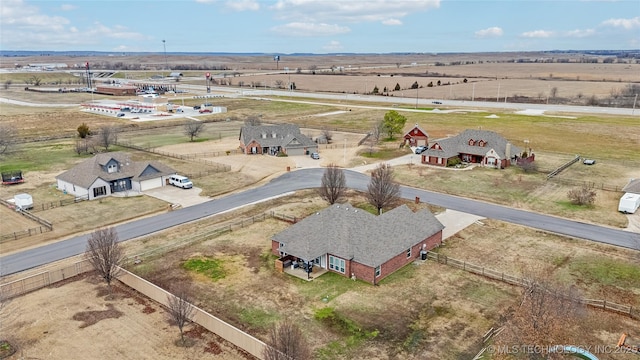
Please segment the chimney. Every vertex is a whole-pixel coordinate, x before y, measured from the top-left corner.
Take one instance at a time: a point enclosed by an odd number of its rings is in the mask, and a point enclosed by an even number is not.
[[[506,159],[511,159],[511,144],[508,142],[507,142],[505,150],[505,155]]]

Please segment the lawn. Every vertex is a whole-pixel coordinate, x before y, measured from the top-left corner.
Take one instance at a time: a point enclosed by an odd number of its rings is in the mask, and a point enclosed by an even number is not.
[[[479,340],[488,329],[497,325],[509,306],[517,306],[520,289],[428,261],[408,265],[374,286],[329,272],[309,282],[278,273],[273,268],[274,257],[269,254],[271,236],[291,225],[284,222],[269,219],[214,237],[204,237],[189,246],[165,253],[156,253],[153,258],[145,259],[141,268],[132,267],[133,271],[160,285],[181,282],[189,283],[198,292],[197,305],[260,338],[264,338],[270,325],[285,318],[295,318],[314,348],[314,359],[352,358],[357,359],[381,359],[391,357],[407,359],[438,358],[442,359],[471,358],[482,347]],[[448,255],[517,275],[530,267],[552,268],[558,281],[577,283],[589,297],[601,298],[604,290],[619,289],[607,300],[625,303],[639,285],[632,278],[638,269],[626,265],[614,267],[619,274],[615,276],[601,274],[610,262],[588,268],[587,263],[605,259],[621,259],[629,254],[623,250],[593,243],[544,234],[534,230],[484,219],[482,225],[473,225],[447,241],[440,251]],[[615,344],[620,333],[631,324],[624,318],[605,313],[593,312],[576,340],[592,343]],[[316,198],[295,196],[252,208],[248,213],[266,209],[297,215],[316,211],[321,204]],[[149,237],[144,247],[156,248],[159,243],[196,237],[197,232],[206,232],[207,225],[215,227],[212,219],[199,222],[197,230],[187,225]],[[227,271],[224,277],[214,280],[182,267],[184,260],[191,259],[214,259]],[[573,259],[586,259],[582,265],[572,265]],[[596,281],[613,281],[599,289]],[[237,212],[235,218],[243,218]]]

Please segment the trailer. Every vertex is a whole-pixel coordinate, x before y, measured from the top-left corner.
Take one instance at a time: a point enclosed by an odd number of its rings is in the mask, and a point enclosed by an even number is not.
[[[640,194],[629,193],[625,193],[620,200],[619,203],[618,211],[624,213],[629,214],[633,214],[640,206]]]
[[[2,172],[1,174],[2,180],[2,184],[5,185],[9,185],[23,183],[24,181],[23,174],[22,176],[22,171],[18,170],[19,171],[6,172]]]

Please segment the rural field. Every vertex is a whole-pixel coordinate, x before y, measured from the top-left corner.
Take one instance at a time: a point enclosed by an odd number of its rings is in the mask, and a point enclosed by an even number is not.
[[[328,273],[308,282],[275,272],[269,238],[290,224],[270,218],[213,237],[214,230],[271,211],[302,218],[327,206],[312,189],[288,196],[154,234],[125,244],[127,256],[139,255],[143,262],[128,269],[160,286],[181,282],[194,288],[198,306],[264,341],[271,326],[284,319],[294,319],[310,342],[316,359],[471,359],[483,346],[481,339],[490,328],[500,326],[521,301],[523,289],[430,261],[416,261],[374,286]],[[115,125],[119,142],[108,150],[129,152],[133,160],[159,160],[193,179],[202,196],[215,199],[263,183],[290,170],[334,164],[347,168],[374,164],[412,153],[410,149],[399,148],[401,133],[375,144],[356,145],[390,109],[370,103],[343,100],[323,101],[273,96],[268,101],[239,96],[215,98],[215,105],[227,107],[228,113],[197,116],[205,128],[192,143],[184,133],[185,119],[138,122],[80,111],[79,104],[93,99],[90,93],[40,93],[23,90],[33,74],[0,72],[0,81],[12,80],[10,87],[0,89],[0,98],[31,103],[1,103],[0,125],[15,128],[17,141],[0,158],[0,171],[23,170],[26,180],[24,184],[0,187],[2,200],[24,192],[34,196],[34,214],[53,223],[53,230],[0,242],[0,256],[142,217],[170,211],[168,202],[147,195],[118,197],[73,203],[73,198],[56,189],[55,176],[93,155],[76,153],[77,127],[84,123],[92,130]],[[611,227],[640,231],[640,214],[622,215],[616,211],[621,188],[632,178],[640,178],[640,123],[636,116],[553,114],[534,115],[501,110],[447,107],[393,108],[407,118],[405,131],[416,123],[429,133],[430,141],[452,136],[466,129],[495,130],[514,145],[536,154],[537,170],[472,168],[463,170],[441,169],[418,164],[420,157],[411,154],[411,163],[394,166],[395,179],[402,184]],[[170,59],[172,64],[201,61],[215,67],[233,64],[228,89],[277,87],[276,81],[294,81],[298,90],[362,94],[398,84],[405,90],[391,91],[390,96],[448,99],[495,99],[499,86],[502,96],[526,96],[539,103],[579,103],[592,96],[613,102],[628,85],[640,82],[640,64],[503,63],[499,54],[487,54],[481,62],[461,56],[433,57],[299,58],[279,65],[304,71],[261,75],[259,70],[274,70],[272,59]],[[185,349],[174,344],[180,333],[169,323],[162,307],[120,285],[114,300],[105,299],[105,286],[90,275],[28,294],[9,304],[10,313],[21,316],[11,324],[13,340],[21,352],[11,358],[108,354],[108,358],[189,358],[243,359],[247,356],[213,334],[191,325],[187,328],[194,345]],[[485,218],[447,239],[437,253],[514,276],[540,275],[559,285],[575,288],[584,297],[640,307],[640,259],[639,252],[558,236]],[[247,156],[238,153],[239,130],[250,116],[267,123],[295,123],[312,139],[329,130],[334,137],[329,145],[319,145],[320,161],[304,157]],[[580,325],[567,330],[568,339],[580,344],[615,345],[621,333],[637,330],[638,322],[623,316],[585,307]],[[40,226],[3,207],[0,236]],[[576,207],[568,200],[567,191],[585,184],[597,190],[595,204]],[[40,73],[43,86],[71,85],[76,76],[60,73]],[[577,156],[598,160],[593,167],[578,162],[549,180],[546,174]],[[186,70],[177,87],[201,85],[200,72]],[[349,201],[369,212],[370,208],[362,194],[349,192]],[[167,100],[193,106],[203,102],[188,95]],[[146,78],[158,71],[126,71],[126,78]],[[599,354],[599,359],[631,359],[638,355]],[[186,265],[195,260],[205,263],[208,275]],[[466,65],[436,66],[438,62],[475,61]],[[314,75],[305,72],[313,68],[334,69]],[[452,84],[427,88],[428,81]],[[416,80],[423,88],[407,90]],[[135,150],[123,145],[133,145],[147,150]]]

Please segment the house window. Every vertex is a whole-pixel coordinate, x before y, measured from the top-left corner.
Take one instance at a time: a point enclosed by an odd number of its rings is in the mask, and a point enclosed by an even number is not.
[[[375,268],[375,277],[379,277],[381,274],[381,266],[379,266]]]
[[[408,248],[407,251],[407,258],[410,258],[411,256],[412,249],[410,248]]]
[[[111,164],[109,165],[108,166],[107,171],[108,173],[112,173],[117,172],[117,164]]]
[[[330,269],[344,274],[345,272],[345,260],[340,258],[329,255],[329,267]]]
[[[479,146],[482,147],[484,147],[486,143],[482,140],[479,141]]]
[[[474,140],[473,139],[469,139],[468,144],[471,146],[475,145],[474,144]]]
[[[106,187],[104,186],[100,187],[97,187],[93,189],[94,197],[103,196],[107,195],[106,194]]]

